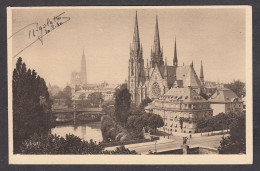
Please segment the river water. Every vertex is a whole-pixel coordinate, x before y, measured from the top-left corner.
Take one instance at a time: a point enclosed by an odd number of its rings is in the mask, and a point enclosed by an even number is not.
[[[54,134],[64,137],[65,137],[66,134],[73,134],[87,141],[90,141],[90,139],[94,139],[92,140],[98,142],[100,141],[100,143],[103,139],[101,131],[101,122],[90,122],[92,123],[83,124],[75,126],[76,125],[69,125],[57,126],[51,130],[51,133]]]

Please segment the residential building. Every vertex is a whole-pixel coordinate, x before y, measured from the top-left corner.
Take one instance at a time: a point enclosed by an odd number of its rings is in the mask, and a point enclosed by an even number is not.
[[[190,133],[196,133],[197,131],[195,120],[203,117],[204,118],[212,116],[213,112],[208,101],[206,100],[190,87],[185,87],[181,88],[172,88],[158,99],[156,99],[145,108],[146,112],[151,112],[160,115],[163,119],[165,124],[163,130],[169,133],[175,132]],[[183,118],[183,124],[179,121]]]
[[[213,110],[213,114],[214,116],[219,114],[220,113],[236,112],[243,111],[243,100],[238,97],[232,90],[222,87],[220,87],[210,98],[209,100],[211,107]]]

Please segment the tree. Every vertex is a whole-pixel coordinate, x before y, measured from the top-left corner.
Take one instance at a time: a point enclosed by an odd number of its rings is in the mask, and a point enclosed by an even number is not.
[[[65,99],[65,103],[68,107],[72,107],[72,96],[71,87],[70,86],[66,86],[63,91],[64,99]]]
[[[154,114],[153,114],[149,117],[148,121],[148,125],[149,127],[154,129],[155,131],[155,135],[156,133],[157,128],[162,127],[164,125],[163,118],[162,120],[161,116]]]
[[[13,127],[14,149],[14,153],[20,153],[19,148],[23,140],[28,138],[34,134],[47,134],[51,126],[51,102],[49,96],[48,89],[45,82],[43,78],[42,78],[33,70],[26,68],[26,64],[22,62],[22,58],[19,57],[16,64],[16,67],[13,72],[12,88],[13,92]]]
[[[114,112],[115,110],[114,105],[104,104],[102,106],[102,111],[107,115],[114,116]]]
[[[20,149],[23,154],[137,154],[134,150],[130,150],[128,149],[123,146],[118,147],[114,150],[110,151],[104,150],[104,145],[103,147],[102,143],[97,143],[92,140],[88,141],[83,140],[78,137],[74,135],[67,134],[64,138],[59,136],[53,135],[51,134],[47,136],[40,136],[36,134],[35,134],[23,142]]]
[[[246,152],[246,139],[245,134],[246,136],[245,118],[245,114],[243,113],[238,113],[237,116],[237,118],[232,122],[230,132],[230,136],[223,138],[222,139],[218,148],[219,153],[222,154],[238,154],[240,153],[245,154]]]
[[[224,129],[227,128],[227,123],[228,125],[227,120],[228,119],[226,114],[222,112],[223,113],[218,113],[220,114],[216,115],[216,120],[219,126],[221,127],[223,135],[224,137]]]
[[[116,150],[112,151],[108,151],[104,153],[107,154],[105,153],[111,154],[136,154],[138,153],[134,150],[130,150],[126,148],[124,147],[126,146],[119,146],[121,147],[117,147]]]
[[[200,118],[195,121],[196,123],[197,129],[200,129],[201,135],[202,137],[202,129],[206,127],[206,119],[204,118]]]
[[[83,101],[86,97],[85,93],[83,93],[79,95],[79,99]]]
[[[144,107],[145,107],[150,103],[153,101],[148,97],[146,97],[141,103],[139,107],[142,109],[144,109]]]
[[[95,93],[92,93],[88,95],[88,99],[92,105],[92,106],[97,107],[100,105],[101,105],[101,104],[104,100],[103,101],[103,97],[102,93],[98,92],[93,92]]]
[[[120,90],[117,95],[115,99],[115,116],[116,120],[125,126],[127,119],[130,113],[129,110],[130,110],[131,98],[131,94],[130,94],[128,89],[125,88],[125,89]]]
[[[139,117],[138,115],[131,115],[133,116],[129,116],[127,120],[126,126],[128,127],[126,128],[135,129],[135,125],[136,121]]]
[[[231,90],[239,97],[243,96],[241,95],[245,96],[246,95],[245,84],[246,83],[239,81],[241,80],[233,80],[233,82],[229,83],[224,85],[225,87]]]

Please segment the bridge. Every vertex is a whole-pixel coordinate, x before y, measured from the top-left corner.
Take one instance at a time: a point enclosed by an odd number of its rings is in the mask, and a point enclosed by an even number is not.
[[[73,121],[75,123],[76,121],[79,122],[99,121],[101,117],[104,113],[103,114],[102,108],[79,108],[74,110],[73,108],[69,108],[65,109],[56,109],[52,111],[52,113],[56,118],[57,116],[56,121],[59,122],[69,122]]]
[[[182,141],[183,136],[171,136],[171,138],[169,139],[161,137],[160,136],[160,140],[151,142],[146,142],[142,143],[132,144],[125,145],[125,147],[131,150],[135,150],[138,154],[145,154],[143,155],[149,154],[149,151],[153,152],[157,152],[159,154],[165,154],[173,152],[181,149],[182,144],[183,140]],[[221,140],[223,136],[224,135],[216,135],[212,136],[207,136],[195,137],[188,140],[186,144],[190,146],[190,148],[200,148],[200,152],[201,151],[203,150],[208,152],[209,153],[216,153]],[[117,146],[113,146],[111,147],[106,147],[105,150],[115,150]]]
[[[76,108],[75,110],[72,108],[69,108],[65,109],[55,109],[51,112],[54,114],[63,113],[72,113],[76,112],[76,114],[84,113],[95,114],[102,115],[103,113],[102,108]]]

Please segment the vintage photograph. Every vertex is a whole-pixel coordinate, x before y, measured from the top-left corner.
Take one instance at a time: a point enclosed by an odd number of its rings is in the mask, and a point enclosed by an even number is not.
[[[172,7],[123,7],[8,7],[8,47],[9,149],[9,162],[13,164],[48,164],[52,163],[75,164],[123,164],[127,163],[140,164],[196,164],[203,163],[216,164],[220,163],[239,164],[252,163],[252,39],[252,14],[250,6]],[[209,155],[215,155],[210,160]]]

